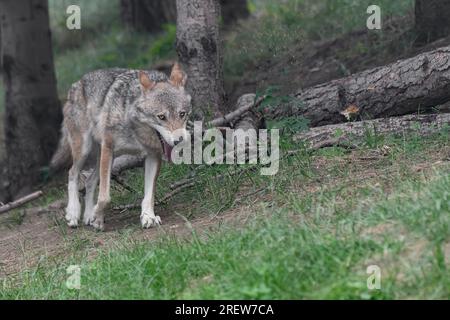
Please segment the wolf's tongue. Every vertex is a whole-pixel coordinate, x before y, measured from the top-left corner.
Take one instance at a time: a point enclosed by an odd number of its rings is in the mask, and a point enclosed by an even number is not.
[[[169,163],[171,163],[172,162],[171,157],[172,150],[173,148],[168,144],[164,141],[164,149],[165,155]]]

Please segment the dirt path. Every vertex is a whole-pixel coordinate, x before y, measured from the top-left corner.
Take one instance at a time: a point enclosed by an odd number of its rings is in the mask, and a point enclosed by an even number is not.
[[[145,230],[140,229],[139,212],[110,213],[106,218],[106,232],[97,232],[91,227],[82,226],[76,229],[68,228],[64,220],[64,209],[59,209],[54,211],[39,213],[29,213],[25,215],[20,223],[2,223],[0,230],[0,278],[13,274],[36,265],[44,258],[57,258],[66,255],[76,249],[87,250],[89,256],[94,256],[99,249],[114,245],[118,239],[123,239],[124,235],[134,240],[151,240],[163,234],[174,234],[181,236],[190,234],[192,230],[207,230],[224,222],[238,221],[246,216],[246,212],[252,212],[248,207],[243,207],[212,217],[206,216],[189,221],[180,216],[158,208],[155,212],[160,215],[163,222],[162,227]],[[2,217],[7,221],[10,217]]]

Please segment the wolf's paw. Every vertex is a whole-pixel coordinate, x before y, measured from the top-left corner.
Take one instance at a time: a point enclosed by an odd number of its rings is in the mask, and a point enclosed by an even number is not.
[[[69,227],[74,228],[76,228],[78,225],[78,216],[77,211],[72,209],[73,210],[66,209],[66,213],[65,218]]]
[[[91,226],[94,220],[94,217],[92,216],[86,216],[86,214],[83,218],[83,221],[84,225],[89,226],[90,224]]]
[[[83,217],[83,221],[84,225],[88,226],[91,225],[94,220],[94,212],[92,211],[85,211]]]
[[[161,225],[161,220],[159,216],[155,216],[154,214],[142,214],[141,217],[141,222],[142,228],[146,228],[145,229],[156,226]]]
[[[100,231],[104,231],[104,217],[96,216],[95,215],[90,223],[91,227],[92,225],[96,230]]]
[[[74,219],[70,217],[69,218],[66,214],[66,220],[69,227],[74,228],[78,227],[78,219]]]

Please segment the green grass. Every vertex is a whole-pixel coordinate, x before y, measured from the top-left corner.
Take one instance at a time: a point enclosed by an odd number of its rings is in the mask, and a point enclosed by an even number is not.
[[[267,61],[278,61],[282,59],[288,59],[292,52],[306,49],[315,41],[333,39],[355,30],[361,30],[366,28],[366,21],[369,16],[366,12],[368,6],[375,3],[366,0],[362,1],[356,0],[290,0],[286,1],[254,0],[251,6],[259,18],[245,22],[233,32],[227,36],[224,54],[224,72],[227,77],[239,77],[247,70],[259,65],[263,67]],[[414,7],[414,0],[401,0],[397,1],[381,0],[376,3],[382,10],[382,23],[393,17],[400,17],[410,14]],[[357,50],[373,50],[376,48],[368,48],[364,46]],[[382,36],[383,31],[374,33]]]
[[[81,48],[68,51],[61,55],[57,56],[55,61],[58,84],[58,90],[61,96],[65,96],[66,93],[71,84],[78,80],[86,73],[96,69],[113,67],[136,68],[151,68],[151,63],[159,57],[152,57],[149,52],[153,48],[152,44],[158,37],[152,37],[142,34],[133,34],[126,31],[116,29],[100,36],[93,41],[85,42]]]
[[[366,224],[366,217],[356,215],[357,219],[343,221],[324,212],[320,217],[323,221],[318,224],[292,221],[297,218],[282,210],[255,219],[240,230],[225,226],[202,237],[195,233],[189,241],[172,238],[166,238],[152,243],[136,244],[125,242],[120,248],[101,253],[93,262],[82,263],[82,287],[79,292],[64,288],[65,270],[68,263],[80,263],[76,258],[49,272],[43,267],[22,275],[20,287],[4,285],[0,297],[10,299],[36,298],[43,299],[85,298],[94,299],[170,299],[178,298],[197,299],[288,299],[307,298],[330,299],[353,299],[427,297],[450,298],[449,274],[442,257],[442,246],[423,253],[432,263],[418,272],[413,260],[409,265],[402,265],[402,272],[410,275],[411,279],[398,281],[380,264],[384,274],[382,291],[369,291],[366,286],[366,260],[381,254],[395,260],[405,243],[395,238],[395,233],[379,242],[361,237],[359,233],[352,232],[350,225],[357,223]],[[430,182],[410,185],[401,196],[403,204],[413,201],[417,203],[412,213],[409,206],[398,206],[394,200],[387,200],[373,207],[369,214],[380,217],[388,213],[393,220],[403,221],[404,214],[413,215],[417,221],[423,212],[431,211],[448,225],[450,219],[448,203],[440,209],[436,207],[437,200],[444,199],[450,187],[450,176],[446,174]],[[427,234],[427,227],[420,222],[415,222],[413,230],[420,235]],[[440,231],[439,235],[449,239],[448,227],[446,232]],[[415,188],[420,186],[422,191],[419,195],[415,194]],[[425,283],[430,292],[422,290]]]
[[[83,0],[71,1],[67,0],[61,1],[52,0],[49,5],[51,26],[53,31],[55,58],[55,67],[58,84],[58,91],[61,97],[65,97],[67,91],[71,85],[86,73],[96,69],[113,67],[134,68],[151,68],[152,64],[162,59],[172,58],[175,54],[174,48],[176,28],[172,25],[166,25],[162,34],[151,35],[143,33],[136,33],[126,29],[120,21],[119,0],[111,1],[107,0],[93,1]],[[81,30],[67,30],[65,9],[71,4],[79,5],[81,10]]]
[[[200,185],[182,194],[168,206],[175,208],[179,202],[184,203],[182,214],[188,202],[191,215],[188,219],[223,213],[242,206],[235,201],[243,192],[264,187],[264,193],[254,206],[246,207],[244,223],[215,224],[207,229],[193,229],[188,237],[161,236],[150,242],[136,241],[126,230],[106,249],[100,249],[94,260],[86,258],[88,243],[73,246],[66,256],[56,262],[50,257],[31,270],[25,270],[12,280],[4,279],[0,295],[4,299],[61,299],[70,298],[103,299],[170,299],[177,298],[200,299],[360,299],[450,298],[449,252],[450,228],[450,179],[448,162],[429,170],[417,171],[413,165],[435,162],[442,150],[448,150],[448,131],[426,139],[417,139],[414,134],[403,137],[381,137],[365,140],[360,150],[355,151],[351,159],[377,152],[382,146],[389,146],[390,153],[366,165],[345,161],[350,154],[340,148],[329,148],[311,153],[305,150],[282,161],[279,174],[273,177],[261,177],[257,172],[216,181],[211,177],[227,169],[210,167],[199,171]],[[70,290],[65,287],[66,267],[73,264],[81,265],[81,290]],[[160,182],[163,189],[186,174],[189,168],[185,166],[164,168]],[[368,290],[366,268],[370,265],[380,266],[382,276],[382,290]],[[126,176],[128,183],[137,190],[142,190],[142,176],[135,170]],[[121,203],[136,198],[133,193],[116,191],[113,201]],[[282,142],[283,148],[302,147],[293,145],[286,136]]]
[[[110,32],[111,27],[118,27],[122,28],[120,20],[119,7],[119,0],[97,0],[93,1],[87,0],[49,0],[49,7],[50,26],[52,31],[54,50],[57,54],[70,50],[82,47],[86,41],[92,41],[104,34]],[[71,5],[76,5],[80,7],[81,21],[81,30],[70,30],[66,28],[66,23],[68,15],[65,10]]]
[[[368,16],[366,12],[368,7],[374,3],[368,0],[344,0],[324,1],[302,0],[290,0],[284,5],[278,2],[268,1],[266,8],[269,16],[288,26],[298,25],[304,31],[309,38],[319,40],[327,39],[353,31],[351,30],[365,29]],[[383,0],[375,2],[381,9],[382,17],[382,21],[386,21],[393,16],[401,16],[411,11],[414,7],[414,0],[408,0],[394,1]]]
[[[380,251],[381,247],[370,241],[348,240],[335,239],[331,236],[322,237],[318,230],[304,226],[293,226],[282,213],[266,220],[260,219],[242,230],[223,229],[219,233],[211,234],[205,241],[193,234],[193,240],[186,242],[174,239],[165,239],[160,242],[149,245],[141,244],[104,253],[93,262],[82,267],[82,277],[83,289],[76,293],[65,289],[60,281],[64,278],[64,268],[59,269],[50,275],[42,271],[34,272],[30,278],[31,283],[28,290],[20,289],[4,290],[2,298],[65,298],[132,299],[215,298],[248,298],[252,299],[265,298],[299,298],[313,295],[316,287],[321,284],[326,284],[334,277],[342,278],[351,267],[369,253]]]

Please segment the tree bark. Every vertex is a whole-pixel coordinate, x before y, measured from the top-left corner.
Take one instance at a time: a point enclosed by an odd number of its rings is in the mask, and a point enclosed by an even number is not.
[[[244,94],[239,98],[237,103],[236,110],[230,114],[238,111],[248,109],[236,119],[230,121],[232,125],[235,130],[241,129],[245,131],[251,129],[258,130],[264,126],[264,120],[262,114],[256,110],[259,104],[263,101],[263,97],[259,98],[262,99],[257,101],[255,94]]]
[[[192,94],[193,112],[193,119],[210,119],[219,115],[223,111],[225,99],[225,95],[223,82],[222,61],[222,52],[219,28],[220,8],[219,0],[177,0],[177,41],[176,48],[180,61],[188,75],[188,79],[187,90]]]
[[[450,114],[408,115],[399,117],[383,118],[372,120],[351,122],[340,124],[329,125],[313,128],[307,131],[294,136],[294,141],[303,141],[315,145],[331,139],[354,141],[365,137],[368,131],[372,134],[406,134],[414,132],[422,136],[424,136],[439,132],[445,126],[450,124]],[[336,137],[338,132],[340,137]]]
[[[49,25],[48,5],[46,0],[1,0],[0,4],[2,37],[2,48],[3,76],[6,92],[5,107],[5,130],[6,160],[9,197],[19,196],[29,192],[31,188],[39,179],[39,169],[48,163],[57,144],[62,116],[56,88],[56,80],[54,70],[51,37]]]
[[[415,0],[415,18],[417,39],[416,40],[416,45],[421,45],[432,42],[438,39],[446,36],[450,34],[450,1],[446,0]]]
[[[176,22],[176,7],[175,0],[121,0],[120,3],[121,19],[125,25],[137,31],[146,32],[156,32],[161,31],[164,24]]]
[[[0,78],[2,75],[3,62],[2,45],[2,35],[1,24],[1,20],[0,22]]]
[[[148,32],[156,32],[161,31],[163,25],[167,23],[175,23],[177,14],[176,9],[176,0],[120,0],[120,9],[122,22],[127,26],[133,28],[134,30]],[[220,0],[222,11],[222,20],[225,25],[230,25],[238,20],[247,18],[250,14],[248,9],[247,0]]]
[[[0,159],[0,203],[5,203],[11,199],[8,195],[8,189],[7,172],[7,168],[4,159]]]
[[[450,100],[450,47],[445,47],[388,65],[369,70],[307,89],[296,93],[294,101],[286,104],[281,104],[270,110],[266,110],[266,117],[271,118],[286,116],[302,116],[309,120],[312,127],[336,123],[345,122],[346,118],[342,113],[345,109],[353,108],[359,110],[355,116],[359,119],[365,120],[413,113],[428,110]]]

